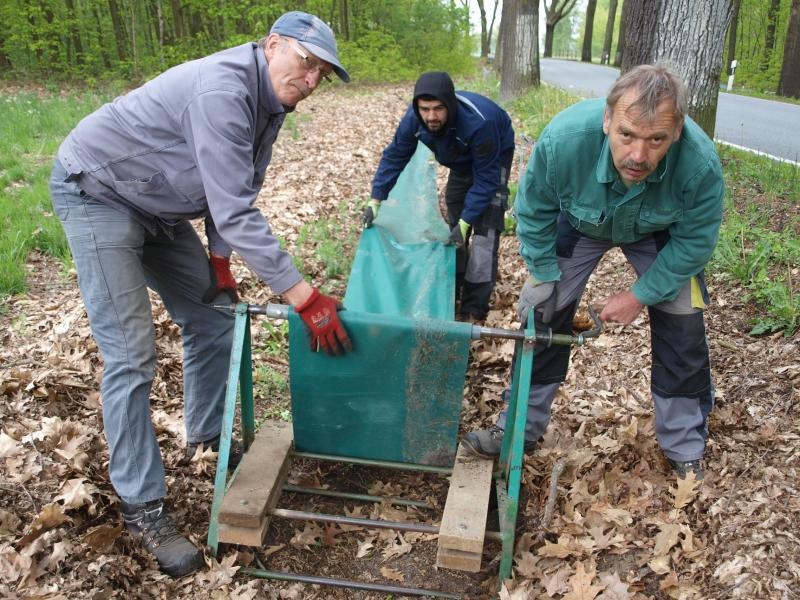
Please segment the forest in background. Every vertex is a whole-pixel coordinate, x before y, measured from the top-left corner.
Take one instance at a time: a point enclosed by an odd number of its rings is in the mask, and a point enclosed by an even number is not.
[[[5,79],[46,80],[52,83],[73,80],[88,84],[108,80],[140,81],[182,62],[261,37],[278,16],[288,10],[299,9],[314,13],[330,23],[338,39],[341,55],[356,82],[393,82],[413,79],[422,70],[443,69],[460,76],[468,74],[476,68],[473,58],[480,46],[480,32],[470,34],[469,7],[475,2],[486,10],[493,48],[481,53],[490,54],[499,37],[501,11],[483,0],[318,0],[258,2],[254,0],[6,0],[0,4],[0,71]],[[738,60],[734,87],[773,95],[779,88],[785,43],[789,37],[793,0],[731,0],[733,14],[724,56],[725,70],[734,59]],[[590,51],[590,60],[601,62],[608,47],[608,63],[619,66],[619,33],[625,3],[621,0],[543,0],[540,11],[554,21],[551,52],[546,47],[543,56],[578,59]],[[607,40],[610,12],[614,30]],[[587,32],[587,17],[591,12],[592,32]],[[581,52],[587,35],[591,35],[591,44]]]
[[[322,0],[261,2],[256,0],[4,0],[0,5],[0,70],[6,78],[37,79],[45,78],[50,81],[76,80],[90,83],[109,79],[138,80],[152,76],[174,65],[265,36],[274,20],[287,10],[303,10],[317,15],[330,23],[336,34],[341,56],[354,80],[365,82],[410,80],[424,69],[446,69],[455,74],[469,72],[474,64],[467,6],[435,0]]]

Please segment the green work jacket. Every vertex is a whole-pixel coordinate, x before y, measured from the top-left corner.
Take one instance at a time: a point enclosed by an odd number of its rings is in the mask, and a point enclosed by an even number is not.
[[[674,299],[689,278],[701,272],[712,255],[722,218],[724,182],[715,145],[695,122],[686,118],[680,139],[673,144],[654,172],[643,181],[628,188],[623,184],[613,164],[608,138],[603,131],[604,99],[592,99],[578,103],[558,114],[542,132],[526,170],[521,178],[515,204],[521,253],[534,277],[544,282],[559,280],[561,275],[556,256],[557,220],[562,212],[573,226],[586,236],[619,244],[633,243],[659,231],[668,231],[669,239],[650,268],[632,287],[633,294],[642,304],[651,305]]]

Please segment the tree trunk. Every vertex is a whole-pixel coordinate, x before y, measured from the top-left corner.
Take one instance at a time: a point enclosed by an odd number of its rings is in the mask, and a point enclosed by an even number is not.
[[[528,87],[539,86],[538,26],[538,0],[506,0],[503,7],[503,34],[500,41],[503,47],[503,57],[500,95],[502,100],[507,100],[518,95]]]
[[[486,9],[485,11],[484,0],[477,0],[477,4],[479,9],[481,30],[480,37],[481,48],[480,53],[481,58],[487,58],[489,54],[489,36],[487,28]]]
[[[728,42],[727,61],[728,59],[727,71],[728,75],[734,74],[731,66],[731,62],[736,59],[736,55],[737,33],[741,0],[732,0],[732,14],[728,34]]]
[[[584,62],[592,62],[592,49],[593,25],[597,0],[588,0],[586,15],[586,19],[583,43],[581,61]]]
[[[631,0],[625,0],[622,6],[619,31],[615,56],[613,64],[616,67],[621,67],[622,61],[624,57],[624,49],[626,41],[627,29],[627,22],[629,17]]]
[[[83,50],[78,27],[78,16],[76,13],[74,0],[65,0],[65,4],[69,20],[69,26],[71,43],[74,51],[74,60],[76,65],[80,65],[83,64]]]
[[[707,0],[700,4],[692,0],[644,0],[631,7],[632,12],[625,46],[622,73],[639,64],[648,64],[665,59],[677,69],[686,86],[689,114],[713,139],[725,36],[731,14],[731,0]]]
[[[778,90],[779,95],[796,98],[800,98],[800,0],[793,0],[791,5],[788,28],[785,42],[783,60]]]
[[[763,72],[768,70],[771,59],[775,46],[775,41],[776,25],[778,18],[778,14],[780,7],[780,0],[771,0],[767,21],[767,29],[764,49],[760,69]]]
[[[488,41],[487,43],[491,53],[491,48],[493,33],[494,25],[495,23],[497,10],[500,3],[498,0],[494,4],[493,13],[491,21],[489,25],[488,34]]]
[[[184,38],[186,30],[184,20],[183,12],[181,7],[180,0],[171,0],[172,11],[175,33],[175,38],[179,41]]]
[[[546,31],[545,38],[544,57],[548,57],[552,56],[554,34],[556,25],[571,12],[578,0],[551,0],[549,7],[546,0],[543,0],[546,18]],[[538,2],[537,4],[537,13],[538,11]]]
[[[127,55],[126,48],[127,40],[118,5],[116,0],[108,0],[108,4],[113,26],[118,58],[121,62],[127,60]]]
[[[641,0],[637,1],[627,0],[626,5],[627,12],[625,27],[625,36],[622,62],[620,67],[622,73],[626,72],[635,65],[652,63],[656,60],[655,51],[655,45],[657,41],[657,32],[661,24],[661,11],[664,1],[668,2],[671,0]]]
[[[604,39],[603,51],[601,58],[601,64],[609,64],[615,24],[617,5],[617,0],[610,0],[608,16]]]
[[[504,6],[501,12],[501,18],[499,26],[498,36],[497,41],[498,39],[494,64],[494,68],[499,76],[502,72],[502,65],[504,57],[503,50],[505,31],[506,11]]]

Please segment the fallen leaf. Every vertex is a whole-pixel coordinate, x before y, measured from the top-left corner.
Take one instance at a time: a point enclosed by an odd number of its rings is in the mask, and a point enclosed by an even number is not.
[[[570,591],[561,600],[592,600],[604,589],[600,586],[592,585],[597,570],[592,565],[587,572],[582,561],[578,561],[576,565],[576,572],[569,580]]]
[[[358,543],[356,558],[362,558],[368,555],[374,547],[373,541],[375,540],[374,535]]]
[[[18,541],[19,547],[23,547],[32,542],[45,532],[60,525],[65,522],[72,520],[65,515],[61,508],[58,504],[52,503],[45,506],[30,527],[28,532]]]
[[[394,569],[385,566],[380,568],[380,573],[387,579],[394,581],[401,582],[405,580],[404,575],[400,572]]]
[[[98,492],[97,488],[93,485],[89,483],[83,478],[76,478],[67,481],[62,485],[60,493],[54,498],[53,502],[63,502],[64,508],[68,509],[81,507],[85,504],[89,504],[89,510],[90,514],[94,514],[95,508],[92,494]]]
[[[674,497],[674,508],[681,509],[693,501],[703,482],[696,480],[694,472],[689,472],[684,479],[677,478],[677,488],[670,488],[670,492]]]
[[[600,582],[604,587],[603,593],[598,596],[596,600],[631,600],[634,596],[629,590],[628,584],[621,580],[617,572],[611,573],[605,573],[599,574],[598,578]]]
[[[88,532],[83,536],[82,541],[91,547],[95,551],[99,553],[104,553],[108,551],[115,541],[121,534],[123,530],[123,526],[121,522],[118,526],[101,525]]]

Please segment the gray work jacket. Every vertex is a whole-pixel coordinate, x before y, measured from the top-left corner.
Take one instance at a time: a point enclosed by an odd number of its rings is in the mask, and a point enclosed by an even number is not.
[[[254,206],[272,155],[272,147],[288,110],[274,96],[263,49],[249,43],[171,68],[139,88],[115,99],[82,120],[61,144],[57,157],[86,193],[134,217],[154,234],[159,228],[168,233],[176,221],[204,217],[210,251],[227,257],[233,248],[275,292],[282,293],[303,279],[287,253],[282,250],[263,214]]]

